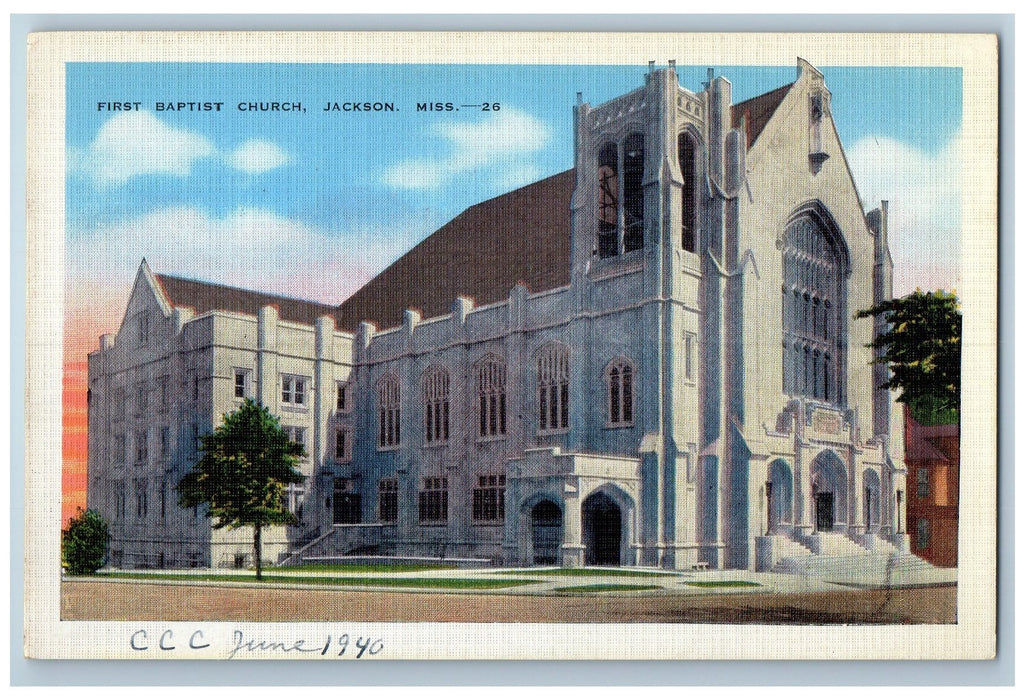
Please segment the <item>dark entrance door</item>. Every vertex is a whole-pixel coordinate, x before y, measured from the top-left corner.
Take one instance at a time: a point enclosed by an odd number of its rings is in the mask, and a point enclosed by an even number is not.
[[[622,562],[620,555],[622,520],[620,508],[605,493],[597,493],[585,500],[582,509],[583,530],[585,549],[585,563],[589,565],[618,565]]]
[[[834,520],[834,494],[829,492],[817,494],[815,503],[816,509],[816,530],[827,532],[833,530]]]
[[[361,500],[359,494],[336,490],[334,494],[333,505],[333,520],[335,524],[356,524],[360,522],[361,518]]]
[[[531,512],[533,563],[541,565],[549,565],[558,563],[558,552],[562,537],[562,514],[560,508],[550,500],[542,500],[534,506]]]

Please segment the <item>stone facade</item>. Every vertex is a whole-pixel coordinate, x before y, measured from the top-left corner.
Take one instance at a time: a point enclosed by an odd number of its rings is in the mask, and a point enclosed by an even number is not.
[[[900,546],[904,503],[903,425],[870,362],[874,322],[852,316],[891,294],[886,207],[863,212],[830,113],[830,95],[819,70],[800,60],[795,83],[735,105],[728,79],[712,76],[699,94],[680,87],[674,68],[650,71],[642,87],[602,105],[575,105],[575,162],[568,259],[544,262],[569,267],[562,287],[532,290],[512,279],[502,299],[454,298],[448,313],[425,319],[409,302],[400,326],[381,330],[365,320],[349,333],[335,329],[351,311],[233,291],[219,295],[204,287],[201,314],[181,279],[155,277],[143,264],[121,330],[90,356],[90,502],[113,521],[122,565],[189,563],[163,553],[185,541],[206,565],[242,563],[248,551],[244,531],[227,538],[169,504],[159,511],[175,525],[118,504],[120,489],[139,480],[166,485],[196,458],[187,430],[207,431],[234,404],[236,387],[271,407],[284,425],[303,429],[309,454],[301,526],[281,531],[268,554],[424,556],[508,564],[599,564],[686,567],[770,568],[792,542],[821,552],[823,537],[843,537],[869,549],[879,537]],[[165,414],[147,408],[120,423],[113,415],[121,394],[170,376],[170,407]],[[144,430],[153,446],[166,426],[174,437],[169,448],[133,461],[129,436]],[[546,206],[545,199],[522,198],[511,218]],[[151,323],[145,343],[139,344],[140,323]],[[501,260],[478,261],[501,270]]]

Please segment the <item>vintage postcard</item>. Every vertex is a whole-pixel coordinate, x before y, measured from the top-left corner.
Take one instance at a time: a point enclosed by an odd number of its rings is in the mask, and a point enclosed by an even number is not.
[[[997,42],[987,35],[97,32],[32,34],[28,57],[28,275],[25,654],[34,658],[189,659],[983,659],[995,654]]]

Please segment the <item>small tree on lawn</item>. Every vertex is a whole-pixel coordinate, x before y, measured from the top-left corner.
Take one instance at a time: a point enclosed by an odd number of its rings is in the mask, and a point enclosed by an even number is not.
[[[84,510],[79,508],[76,515],[69,521],[67,528],[62,531],[62,563],[70,574],[86,574],[93,573],[105,565],[110,537],[108,525],[100,514],[94,510]]]
[[[262,579],[261,535],[264,525],[294,524],[296,519],[286,508],[282,498],[288,485],[303,483],[303,476],[295,467],[305,454],[302,445],[291,441],[277,419],[265,408],[248,398],[239,409],[225,415],[222,424],[211,434],[202,436],[202,458],[181,480],[177,487],[180,505],[187,508],[205,505],[216,529],[252,526],[256,579]]]
[[[935,417],[944,415],[956,422],[960,404],[961,377],[960,372],[962,319],[955,294],[942,291],[927,292],[918,291],[899,299],[889,300],[857,313],[856,318],[883,316],[888,325],[888,330],[876,338],[869,346],[884,351],[873,364],[888,364],[892,378],[881,386],[901,390],[898,400],[908,405],[919,421],[922,413]]]

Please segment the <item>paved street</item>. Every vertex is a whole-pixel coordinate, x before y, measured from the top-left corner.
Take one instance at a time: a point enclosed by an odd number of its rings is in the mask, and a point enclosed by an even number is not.
[[[106,580],[67,580],[62,583],[62,620],[130,619],[139,620],[300,621],[565,622],[681,622],[842,624],[847,623],[952,623],[956,621],[956,585],[879,590],[819,586],[796,592],[783,592],[764,586],[754,593],[695,588],[666,590],[575,594],[559,593],[510,594],[506,592],[411,592],[388,590],[356,590],[319,587],[147,583]]]

